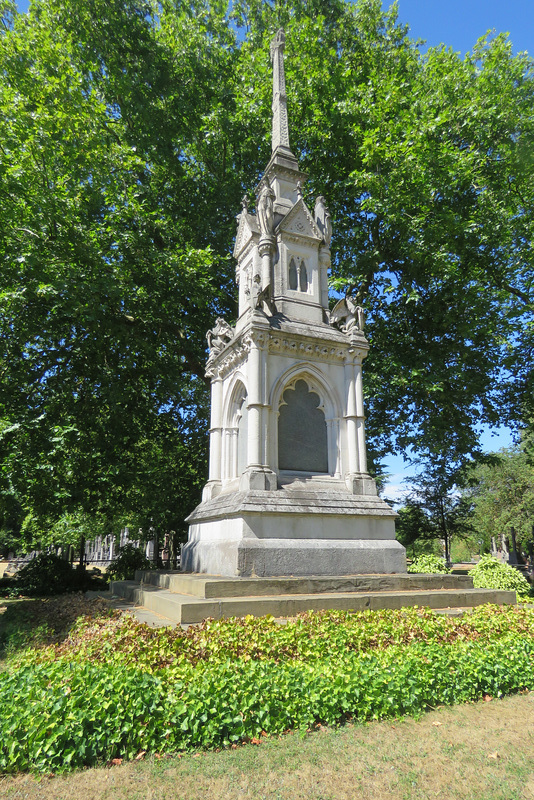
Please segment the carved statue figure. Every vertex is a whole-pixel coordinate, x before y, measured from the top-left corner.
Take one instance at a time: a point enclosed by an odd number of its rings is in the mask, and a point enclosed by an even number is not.
[[[210,358],[218,354],[229,341],[231,341],[234,335],[234,331],[231,327],[222,317],[217,318],[215,327],[207,332],[206,337],[210,354]]]
[[[263,300],[262,291],[261,278],[261,274],[255,273],[252,278],[250,294],[251,298],[251,304],[254,309],[261,309]]]
[[[332,226],[330,213],[326,205],[324,196],[318,196],[315,203],[314,216],[316,223],[323,237],[325,243],[328,248],[330,246],[332,235]]]
[[[259,226],[262,237],[272,238],[274,231],[274,206],[275,192],[268,184],[264,184],[258,197],[257,208],[257,214]]]
[[[365,322],[364,311],[361,306],[357,306],[351,298],[348,296],[339,301],[335,306],[330,315],[330,324],[336,326],[343,332],[348,333],[354,329],[363,331]]]

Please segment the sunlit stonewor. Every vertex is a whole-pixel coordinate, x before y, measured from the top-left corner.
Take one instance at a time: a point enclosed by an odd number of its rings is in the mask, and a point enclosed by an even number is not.
[[[208,336],[210,352],[206,371],[211,380],[210,468],[202,502],[189,517],[189,539],[182,552],[183,570],[232,576],[333,575],[405,572],[405,549],[394,538],[394,511],[377,496],[375,482],[367,473],[361,364],[369,348],[363,329],[363,312],[347,298],[329,312],[328,281],[332,227],[324,197],[315,199],[313,214],[304,201],[302,188],[306,179],[290,149],[284,71],[284,32],[279,30],[270,47],[273,66],[273,153],[256,193],[256,215],[249,212],[246,201],[240,214],[234,252],[239,293],[239,316],[234,329],[220,318]]]

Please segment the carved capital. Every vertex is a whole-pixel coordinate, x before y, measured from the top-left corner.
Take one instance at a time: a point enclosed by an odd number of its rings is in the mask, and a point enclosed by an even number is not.
[[[258,251],[261,258],[265,255],[270,255],[274,252],[276,241],[274,235],[269,237],[262,237],[259,242],[258,247]]]
[[[243,338],[243,343],[247,348],[248,351],[253,346],[259,349],[265,348],[268,343],[268,335],[266,331],[259,329],[251,328]]]

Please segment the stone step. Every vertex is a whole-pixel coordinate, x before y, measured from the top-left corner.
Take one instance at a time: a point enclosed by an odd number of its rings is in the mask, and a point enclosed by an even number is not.
[[[180,624],[197,623],[208,617],[219,619],[224,617],[252,615],[261,616],[269,614],[277,618],[289,617],[304,611],[335,610],[360,611],[364,610],[397,609],[409,606],[425,606],[433,609],[456,608],[471,608],[485,603],[506,604],[516,604],[516,596],[514,591],[475,589],[447,589],[365,592],[344,592],[263,596],[237,596],[208,599],[181,594],[149,585],[141,585],[134,581],[115,581],[111,587],[112,593],[143,606]]]
[[[467,575],[376,574],[343,576],[282,577],[264,578],[229,578],[165,571],[148,570],[135,572],[135,580],[145,585],[155,586],[177,594],[190,595],[206,599],[240,597],[334,593],[395,591],[434,590],[448,589],[461,590],[472,588],[472,579]]]

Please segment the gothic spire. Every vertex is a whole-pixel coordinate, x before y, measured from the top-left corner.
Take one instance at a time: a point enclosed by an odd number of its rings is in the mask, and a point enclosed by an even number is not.
[[[272,151],[273,155],[278,149],[292,155],[289,143],[288,117],[287,110],[287,99],[285,81],[284,61],[285,35],[284,31],[281,27],[272,41],[270,47],[270,53],[273,66],[273,93],[272,110],[273,114],[272,123]]]

